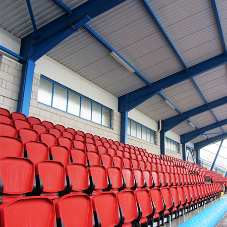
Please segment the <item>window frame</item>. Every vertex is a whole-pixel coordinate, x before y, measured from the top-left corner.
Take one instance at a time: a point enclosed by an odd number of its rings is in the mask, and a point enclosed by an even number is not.
[[[165,143],[166,149],[167,149],[174,152],[179,153],[180,153],[179,147],[179,143],[178,142],[171,139],[167,137],[165,137],[166,139],[165,138]],[[177,151],[176,151],[173,149],[171,149],[175,147],[175,144],[177,144]],[[167,146],[169,142],[170,146],[169,147]]]
[[[89,98],[67,87],[43,75],[42,76],[41,74],[40,79],[42,78],[47,80],[51,82],[52,82],[52,90],[51,105],[43,104],[45,103],[39,102],[37,99],[37,102],[41,104],[52,108],[66,113],[80,118],[94,123],[100,125],[104,127],[111,128],[111,109]],[[53,101],[54,91],[55,85],[57,85],[67,90],[67,96],[66,109],[65,111],[57,108],[55,107],[53,107]],[[76,94],[76,95],[80,96],[80,103],[79,112],[79,116],[71,113],[67,112],[68,111],[69,95],[69,91]],[[81,110],[82,98],[84,98],[90,101],[91,101],[91,120],[86,119],[86,118],[81,117]],[[101,124],[97,123],[93,121],[92,120],[92,111],[93,103],[97,104],[97,105],[101,106]],[[110,113],[109,120],[110,118],[109,126],[103,125],[102,122],[102,118],[103,108],[106,108]]]

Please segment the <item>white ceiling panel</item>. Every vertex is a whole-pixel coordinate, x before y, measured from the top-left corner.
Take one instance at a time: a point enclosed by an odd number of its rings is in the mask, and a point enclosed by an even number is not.
[[[165,5],[159,6],[159,1],[154,1],[148,0],[149,4],[157,18],[180,55],[185,63],[187,67],[192,66],[217,55],[222,53],[223,51],[219,34],[212,6],[211,1],[194,0],[192,5],[192,2],[183,0],[173,1],[170,3]]]
[[[223,130],[219,127],[217,128],[216,128],[212,130],[205,132],[204,134],[209,138],[215,137],[223,133]]]
[[[227,80],[227,70],[226,65],[223,65],[204,73],[199,75],[194,78],[199,87],[204,95],[208,103],[216,100],[226,96]]]
[[[226,115],[227,111],[227,104],[220,106],[214,109],[213,110],[213,111],[217,117],[219,121],[227,119],[227,113]]]
[[[206,138],[202,136],[198,136],[200,137],[197,137],[194,139],[189,142],[192,142],[193,144],[206,140]]]
[[[184,112],[202,105],[206,103],[204,101],[193,84],[190,80],[186,80],[163,90],[162,92],[178,109],[182,112]]]
[[[194,130],[194,128],[190,125],[189,124],[187,121],[185,121],[183,122],[172,129],[172,131],[173,131],[178,134],[180,135],[190,132]]]
[[[227,125],[223,125],[222,128],[223,128],[226,133],[227,131]]]
[[[205,111],[207,112],[204,112],[200,114],[194,116],[189,119],[193,122],[194,126],[195,125],[199,128],[206,127],[204,126],[209,125],[217,122],[213,115],[210,111]]]

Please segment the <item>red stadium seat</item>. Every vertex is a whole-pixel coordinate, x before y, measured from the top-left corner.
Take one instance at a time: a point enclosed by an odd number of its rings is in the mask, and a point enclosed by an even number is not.
[[[22,120],[27,121],[27,118],[24,114],[16,112],[12,112],[14,113],[11,113],[11,116],[13,120],[17,120],[18,119]]]
[[[121,169],[123,168],[123,162],[121,158],[122,157],[117,156],[113,156],[115,157],[112,157],[113,161],[113,166],[115,166]]]
[[[93,215],[92,202],[89,196],[85,194],[81,193],[77,193],[79,194],[67,195],[66,195],[56,201],[56,210],[57,226],[59,227],[63,227],[82,226],[93,227],[94,223],[93,222]]]
[[[119,191],[125,187],[125,182],[124,184],[122,173],[120,169],[121,168],[115,167],[109,167],[107,170],[111,185],[111,190],[118,191]]]
[[[38,226],[55,227],[55,207],[53,202],[47,198],[39,197],[35,196],[33,197],[21,198],[13,200],[1,206],[1,219],[0,223],[1,227],[11,227],[15,226],[19,227],[30,226]],[[13,218],[12,216],[13,213]]]
[[[65,168],[70,162],[70,155],[69,151],[66,147],[62,146],[57,145],[59,146],[54,146],[50,147],[50,154],[51,160],[57,161],[62,163],[64,166]]]
[[[124,218],[122,216],[122,211],[119,205],[119,202],[116,194],[112,192],[101,192],[93,196],[93,204],[94,214],[95,226],[109,227],[110,226],[122,226]]]
[[[79,135],[85,137],[85,133],[83,131],[79,130],[77,130],[76,133],[76,135]]]
[[[27,119],[30,124],[32,125],[37,124],[41,124],[42,123],[40,119],[35,117],[29,116],[31,117],[27,117],[29,118]]]
[[[42,121],[42,125],[44,125],[47,129],[54,128],[54,124],[52,122],[46,121]]]
[[[13,125],[13,119],[12,121],[11,117],[3,115],[0,115],[0,123],[3,123]]]
[[[89,151],[93,152],[97,152],[97,148],[95,144],[86,144],[86,151],[89,152]]]
[[[113,166],[113,162],[112,157],[108,154],[101,154],[100,157],[101,157],[101,161],[102,165],[106,168],[112,167]]]
[[[43,133],[47,133],[48,131],[46,127],[44,125],[34,124],[33,126],[32,124],[32,129],[36,131],[38,134],[39,135]]]
[[[16,139],[17,135],[17,131],[16,129],[13,125],[2,123],[0,123],[0,136],[1,136],[15,137]]]
[[[66,130],[64,126],[59,124],[57,124],[56,123],[55,128],[60,130],[62,133]]]
[[[72,133],[75,137],[76,132],[75,129],[71,128],[67,127],[69,128],[66,128],[66,131]]]
[[[142,226],[146,226],[150,225],[153,226],[153,216],[155,212],[155,208],[151,197],[148,189],[140,189],[135,192],[137,199],[138,202],[142,211],[142,217],[140,221],[140,224],[142,224]]]
[[[19,139],[11,137],[1,136],[0,139],[1,148],[0,151],[0,158],[8,156],[9,157],[22,157],[23,155],[23,145],[21,141]]]
[[[19,137],[23,143],[24,144],[31,141],[38,141],[39,139],[38,133],[35,130],[23,128],[24,129],[20,129],[18,132]]]
[[[101,158],[98,153],[94,152],[87,152],[86,155],[87,153],[87,158],[88,166],[97,165],[101,165]]]
[[[0,194],[2,202],[5,203],[9,201],[14,198],[23,197],[25,193],[32,193],[32,191],[36,189],[32,187],[34,186],[35,169],[33,163],[28,159],[26,158],[6,157],[0,159],[0,177],[1,181],[0,188]]]
[[[0,115],[2,115],[7,116],[11,118],[11,114],[10,113],[7,109],[0,107]]]
[[[136,160],[132,159],[131,161],[132,165],[132,169],[140,169],[139,162]]]
[[[84,142],[80,141],[78,141],[74,140],[73,143],[73,145],[75,149],[79,149],[85,151],[86,150],[86,146]]]
[[[59,137],[57,140],[59,145],[66,147],[69,151],[71,150],[73,145],[71,140],[69,138],[65,137]]]
[[[155,185],[155,187],[161,187],[162,185],[161,181],[160,180],[159,173],[155,171],[153,171],[151,172]]]
[[[171,221],[173,217],[173,212],[177,212],[177,210],[178,209],[174,208],[174,205],[172,195],[169,187],[162,187],[161,190],[164,201],[166,205],[166,210],[168,210],[170,217],[171,215]]]
[[[89,191],[91,194],[92,190],[89,180],[89,177],[88,170],[86,166],[82,164],[72,163],[70,163],[66,168],[67,179],[69,183],[68,184],[69,189],[70,193],[80,192],[84,192],[88,193]]]
[[[134,176],[132,170],[129,168],[123,168],[122,171],[123,179],[124,177],[125,186],[127,189],[131,189],[134,190],[136,188]]]
[[[86,153],[82,150],[76,149],[71,149],[71,160],[73,163],[82,164],[86,166],[87,166],[87,157]]]
[[[123,151],[119,150],[116,150],[116,156],[118,156],[122,158],[124,157],[124,155]]]
[[[65,131],[63,132],[62,133],[62,137],[67,138],[69,138],[72,142],[74,139],[74,137],[72,133],[70,132]]]
[[[48,148],[46,144],[40,142],[36,142],[32,141],[33,142],[27,142],[25,145],[25,153],[24,151],[25,157],[26,157],[30,159],[34,164],[37,164],[39,162],[44,161],[49,159],[49,152]]]
[[[61,137],[62,136],[62,132],[58,129],[54,128],[49,128],[51,129],[48,129],[49,134],[51,134],[55,136],[57,138]]]
[[[107,151],[107,153],[111,155],[111,157],[117,156],[115,155],[117,154],[115,150],[116,149],[111,148],[108,148]]]
[[[125,218],[124,220],[124,224],[121,226],[138,226],[139,222],[140,224],[140,219],[142,215],[142,212],[139,204],[137,200],[136,196],[134,192],[130,190],[124,190],[120,192],[119,192],[117,196],[123,213]]]
[[[134,177],[137,189],[138,188],[142,188],[146,187],[145,181],[144,180],[143,171],[139,169],[134,169],[133,172]]]
[[[103,154],[107,154],[107,150],[106,147],[102,146],[97,146],[97,150],[100,155]]]
[[[40,133],[40,141],[46,144],[48,147],[49,149],[52,145],[53,146],[57,145],[57,139],[54,135],[46,133],[42,133],[41,135]]]
[[[127,158],[123,158],[122,161],[123,159],[123,166],[124,168],[128,168],[132,169],[132,165],[131,160]]]
[[[87,137],[85,139],[85,143],[91,144],[95,144],[95,143],[94,139]]]
[[[65,169],[62,163],[51,160],[50,161],[46,161],[40,162],[36,165],[36,176],[37,182],[38,194],[49,198],[50,199],[55,199],[59,198],[61,193],[63,194],[66,189],[66,180]]]
[[[148,170],[144,170],[143,173],[144,180],[146,184],[147,189],[148,188],[151,188],[155,186],[155,185],[151,172]]]
[[[81,135],[76,134],[74,137],[74,140],[79,141],[81,141],[85,143],[85,137]]]
[[[17,120],[14,120],[14,125],[17,130],[24,128],[31,129],[31,127],[30,123],[24,120],[19,119],[15,119]]]

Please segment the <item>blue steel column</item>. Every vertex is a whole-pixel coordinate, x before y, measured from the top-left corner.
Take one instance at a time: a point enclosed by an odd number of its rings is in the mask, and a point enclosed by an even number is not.
[[[200,149],[198,148],[196,148],[196,164],[199,164],[200,166]]]
[[[128,112],[126,111],[124,112],[122,112],[121,115],[121,123],[120,138],[120,142],[127,144],[127,138],[128,122]]]
[[[227,170],[225,176],[226,178],[227,176]]]
[[[213,162],[210,170],[213,170],[215,163],[221,148],[223,143],[223,141],[222,139],[218,149]]]
[[[161,154],[166,155],[165,141],[166,139],[165,132],[166,134],[165,129],[165,121],[163,120],[161,121],[161,125],[160,140],[160,146]]]
[[[181,138],[182,150],[182,158],[185,162],[186,160],[186,152],[187,150],[185,141],[185,137],[184,134]]]

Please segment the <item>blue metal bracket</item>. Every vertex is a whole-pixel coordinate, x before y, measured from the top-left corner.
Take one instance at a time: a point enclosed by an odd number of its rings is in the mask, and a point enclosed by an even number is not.
[[[27,60],[23,57],[10,50],[6,48],[1,45],[0,46],[0,50],[1,50],[14,57],[20,60],[22,62],[20,63],[25,63],[26,61]]]
[[[165,144],[166,146],[166,142],[165,139],[166,141],[165,130],[165,126],[164,122],[166,121],[162,120],[161,122],[161,126],[159,127],[161,127],[160,138],[160,148],[161,154],[166,155],[166,148]]]
[[[213,170],[214,166],[218,156],[223,143],[223,140],[221,140],[219,147],[215,156],[214,160],[210,169],[211,170]]]
[[[221,25],[219,16],[216,4],[216,1],[215,0],[211,0],[213,6],[214,14],[215,14],[216,20],[218,27],[222,43],[225,55],[227,55],[227,52],[225,42],[223,33]]]
[[[72,12],[70,8],[60,0],[52,0],[55,4],[59,6],[63,11],[71,16],[72,16]]]
[[[39,34],[36,24],[32,8],[30,0],[26,0],[28,9],[29,11],[30,16],[34,31],[34,37],[35,39],[39,38]]]
[[[194,146],[198,149],[200,149],[214,142],[227,138],[227,133],[223,133],[223,134],[213,137],[208,140],[201,141],[197,143],[194,144]]]
[[[200,130],[195,130],[185,134],[184,134],[180,136],[185,136],[185,142],[187,143],[197,137],[205,132],[221,126],[224,125],[226,125],[227,123],[227,119],[223,120],[219,122],[215,123],[212,124],[199,129]]]
[[[172,117],[165,120],[166,127],[166,131],[168,131],[170,130],[184,121],[188,119],[188,118],[204,112],[208,110],[212,109],[225,104],[227,103],[227,96],[224,97],[219,99],[211,102],[206,105],[206,104],[195,108],[178,115]]]
[[[127,140],[128,134],[127,136],[128,126],[128,112],[124,112],[122,113],[121,114],[121,127],[120,131],[121,129],[120,136],[120,142],[127,144]]]
[[[185,162],[186,160],[186,154],[187,148],[186,143],[184,139],[184,136],[183,136],[181,141],[182,147],[182,158]]]

